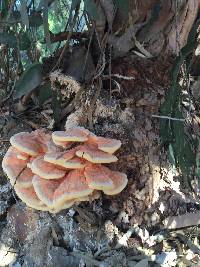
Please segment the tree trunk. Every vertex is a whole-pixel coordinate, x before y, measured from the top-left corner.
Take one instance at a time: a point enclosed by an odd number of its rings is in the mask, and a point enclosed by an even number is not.
[[[129,180],[128,188],[110,202],[111,210],[125,210],[132,224],[142,222],[146,213],[153,212],[152,205],[159,205],[159,197],[169,184],[173,190],[173,175],[167,158],[167,154],[161,146],[159,134],[159,110],[167,89],[170,85],[170,73],[174,57],[186,44],[188,40],[188,35],[197,17],[199,9],[199,0],[161,1],[152,0],[144,1],[129,1],[129,12],[125,14],[122,9],[116,12],[112,1],[100,0],[99,15],[95,23],[96,29],[101,45],[101,56],[104,52],[105,34],[109,44],[112,48],[113,54],[107,71],[111,70],[110,76],[104,76],[103,89],[99,83],[96,87],[96,94],[92,88],[92,98],[88,101],[88,95],[83,97],[82,102],[91,104],[89,109],[85,104],[68,118],[67,125],[73,121],[84,124],[86,118],[98,134],[120,138],[123,142],[123,146],[118,156],[120,161],[112,167],[127,173]],[[166,215],[172,207],[168,207]],[[105,81],[110,79],[110,83]]]
[[[154,0],[142,1],[134,1],[128,0],[128,10],[118,10],[113,22],[112,29],[113,34],[118,36],[111,36],[111,42],[113,46],[115,53],[120,54],[124,54],[135,46],[135,39],[144,46],[146,50],[154,56],[170,52],[178,54],[180,50],[187,42],[188,35],[197,17],[200,4],[200,0],[177,0],[175,1],[171,0],[167,1],[163,0],[158,1]],[[108,8],[105,4],[106,1],[99,1],[104,3],[103,7],[104,9]],[[109,12],[105,10],[105,14],[109,14]],[[113,1],[107,1],[108,3]]]

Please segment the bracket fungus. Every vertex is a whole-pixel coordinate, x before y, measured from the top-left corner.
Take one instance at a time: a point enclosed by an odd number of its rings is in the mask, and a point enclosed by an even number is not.
[[[18,133],[11,137],[10,141],[11,145],[4,157],[2,163],[3,170],[7,175],[19,198],[29,206],[35,209],[56,213],[77,203],[84,201],[91,201],[100,197],[100,190],[109,195],[115,195],[121,192],[126,186],[128,181],[126,174],[111,170],[102,164],[107,163],[115,162],[119,159],[113,153],[119,149],[121,145],[121,141],[114,139],[97,136],[86,129],[82,127],[74,127],[63,131],[57,131],[49,133],[42,129],[37,130],[30,133],[26,132]]]

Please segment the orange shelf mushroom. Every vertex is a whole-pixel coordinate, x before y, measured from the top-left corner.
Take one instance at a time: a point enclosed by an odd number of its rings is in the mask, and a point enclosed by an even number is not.
[[[4,157],[2,163],[3,170],[7,175],[19,198],[29,206],[35,209],[56,213],[77,203],[84,201],[91,201],[100,197],[99,191],[102,191],[108,195],[115,195],[121,192],[126,186],[128,181],[126,174],[111,170],[101,164],[115,162],[119,159],[113,153],[117,151],[121,145],[121,141],[114,139],[96,136],[88,130],[82,127],[74,127],[63,131],[56,131],[52,133],[46,132],[43,128],[30,133],[26,132],[22,132],[14,135],[10,138],[11,145]]]

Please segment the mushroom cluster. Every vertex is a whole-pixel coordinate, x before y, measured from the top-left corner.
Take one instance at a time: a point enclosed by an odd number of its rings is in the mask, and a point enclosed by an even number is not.
[[[97,136],[86,129],[82,127],[74,127],[64,131],[55,131],[52,133],[47,132],[43,129],[39,129],[30,133],[26,132],[21,132],[11,137],[10,141],[11,145],[3,159],[2,164],[3,170],[7,175],[19,198],[29,206],[35,209],[49,211],[55,213],[59,211],[70,207],[77,202],[88,201],[98,198],[100,190],[109,195],[113,195],[117,194],[123,190],[127,184],[127,176],[123,173],[111,170],[102,164],[107,163],[116,162],[117,158],[113,153],[120,148],[121,144],[119,140],[101,137]]]

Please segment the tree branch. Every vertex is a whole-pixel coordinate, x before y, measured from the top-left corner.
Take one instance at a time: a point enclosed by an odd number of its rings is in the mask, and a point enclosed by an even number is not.
[[[72,34],[68,31],[64,31],[66,32],[62,32],[55,34],[54,35],[51,31],[50,34],[50,39],[52,43],[57,42],[63,41],[68,39],[69,35],[70,34]],[[87,38],[88,36],[88,32],[73,32],[71,37],[72,39],[81,40],[83,38]]]

